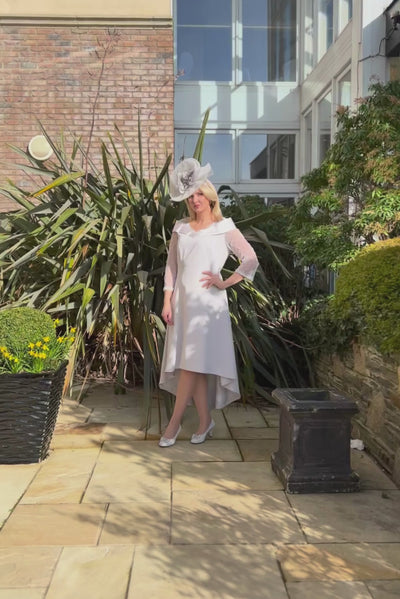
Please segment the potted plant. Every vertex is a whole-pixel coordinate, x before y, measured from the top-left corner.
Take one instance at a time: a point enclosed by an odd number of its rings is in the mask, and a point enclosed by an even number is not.
[[[21,307],[0,309],[0,464],[8,464],[40,462],[47,456],[61,401],[70,347],[74,341],[74,329],[70,328],[62,335],[57,335],[57,327],[60,321],[53,321],[49,315],[34,308]]]

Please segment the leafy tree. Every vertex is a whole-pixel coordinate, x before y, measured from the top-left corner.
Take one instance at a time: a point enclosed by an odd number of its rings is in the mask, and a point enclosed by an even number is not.
[[[377,241],[395,237],[400,234],[400,81],[393,81],[386,84],[377,83],[370,87],[371,95],[360,100],[357,112],[342,107],[337,114],[338,131],[335,140],[321,166],[303,177],[304,192],[295,212],[289,231],[289,235],[303,264],[314,264],[319,267],[336,270],[355,256],[363,245],[368,245]]]

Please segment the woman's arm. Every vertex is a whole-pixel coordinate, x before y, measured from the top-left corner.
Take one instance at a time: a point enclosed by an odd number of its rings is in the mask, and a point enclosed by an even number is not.
[[[164,277],[164,302],[162,312],[162,318],[167,324],[172,325],[173,323],[173,319],[171,303],[171,299],[175,284],[177,273],[177,243],[178,237],[177,233],[173,233],[170,241],[167,262]]]
[[[228,249],[240,260],[240,264],[233,274],[225,280],[221,279],[220,274],[216,274],[205,270],[202,274],[206,276],[199,280],[203,282],[203,287],[207,288],[214,286],[220,289],[225,289],[239,282],[245,278],[253,281],[253,279],[259,263],[256,255],[252,247],[237,228],[235,228],[225,233]]]

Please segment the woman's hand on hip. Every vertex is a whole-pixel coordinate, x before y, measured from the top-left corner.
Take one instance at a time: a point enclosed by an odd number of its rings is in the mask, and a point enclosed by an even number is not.
[[[204,275],[200,280],[203,284],[202,283],[202,287],[207,288],[207,289],[213,286],[217,287],[219,289],[225,289],[225,285],[223,279],[222,280],[219,273],[214,274],[210,271],[203,271],[202,274]]]
[[[161,315],[165,323],[169,325],[173,325],[173,315],[172,310],[171,303],[166,303],[168,304],[164,304],[163,309]]]

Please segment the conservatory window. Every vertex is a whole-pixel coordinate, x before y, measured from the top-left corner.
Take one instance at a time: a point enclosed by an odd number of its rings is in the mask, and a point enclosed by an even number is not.
[[[333,42],[333,27],[334,21],[333,16],[334,4],[333,0],[318,0],[318,59],[320,59],[326,52]]]
[[[352,102],[351,101],[351,75],[350,70],[346,75],[339,80],[338,85],[338,106],[350,106]]]
[[[304,117],[305,131],[305,144],[304,167],[304,172],[307,173],[311,171],[312,165],[312,113],[311,111]]]
[[[231,132],[210,132],[205,134],[203,148],[202,163],[209,162],[212,166],[214,174],[213,179],[226,183],[233,182],[234,178],[233,161],[233,136]],[[198,138],[198,132],[182,131],[177,131],[175,135],[175,161],[176,163],[183,158],[192,157],[194,152]]]
[[[242,133],[240,140],[240,180],[268,179],[294,179],[295,175],[295,134],[277,133]]]
[[[232,1],[228,0],[177,0],[177,67],[180,81],[191,80],[232,81]]]
[[[346,26],[352,17],[352,12],[353,4],[352,0],[339,0],[338,24],[338,33],[340,33]]]
[[[296,0],[281,0],[277,2],[273,0],[242,1],[243,46],[242,51],[242,75],[243,81],[296,81]]]
[[[331,144],[331,128],[332,106],[332,94],[330,91],[318,104],[319,132],[319,163],[322,163]]]

